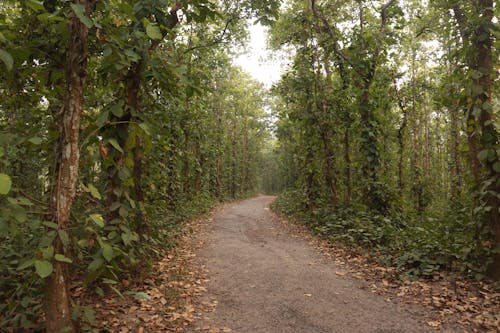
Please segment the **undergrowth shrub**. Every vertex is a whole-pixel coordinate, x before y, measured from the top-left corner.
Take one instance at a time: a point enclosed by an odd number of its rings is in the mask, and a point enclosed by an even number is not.
[[[484,259],[492,256],[488,254],[487,240],[478,244],[475,235],[477,228],[473,216],[466,207],[439,212],[423,217],[419,214],[407,215],[394,211],[384,214],[371,210],[362,204],[341,205],[333,207],[325,205],[312,211],[306,209],[300,191],[286,191],[279,196],[273,205],[274,209],[280,213],[308,226],[314,233],[335,243],[356,247],[360,250],[372,253],[375,249],[379,263],[386,265],[396,267],[401,277],[411,279],[418,276],[433,276],[440,271],[459,272],[479,280],[484,278],[485,270],[489,263]]]

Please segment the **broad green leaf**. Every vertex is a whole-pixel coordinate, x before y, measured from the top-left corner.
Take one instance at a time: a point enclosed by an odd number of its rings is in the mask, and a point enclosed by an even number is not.
[[[110,244],[104,243],[102,247],[102,252],[103,256],[106,260],[106,261],[110,262],[112,259],[114,255],[113,249],[112,248]]]
[[[86,239],[81,239],[77,241],[78,246],[82,248],[84,248],[88,246],[89,246],[89,241]]]
[[[116,104],[111,107],[110,108],[111,113],[117,117],[119,118],[122,117],[124,112],[123,107],[121,104]]]
[[[26,3],[26,5],[35,11],[38,11],[45,10],[45,9],[42,2],[41,1],[33,0],[27,0]]]
[[[27,206],[33,206],[33,204],[29,199],[22,197],[17,197],[19,198],[15,198],[17,199],[17,203],[20,205]]]
[[[493,170],[498,173],[500,173],[500,161],[499,163],[498,161],[494,163],[493,166]]]
[[[109,111],[107,110],[103,112],[99,115],[99,116],[96,121],[96,124],[99,126],[97,127],[102,127],[108,120],[109,115]]]
[[[90,216],[91,220],[95,222],[99,227],[103,228],[104,226],[104,220],[101,214],[91,214]]]
[[[131,49],[128,49],[124,50],[125,55],[132,61],[135,61],[133,62],[140,60],[141,58],[138,54]]]
[[[88,184],[88,186],[87,186],[90,193],[93,197],[99,200],[103,199],[102,198],[99,192],[96,187],[92,184]]]
[[[41,248],[40,251],[42,252],[43,256],[43,258],[49,259],[53,257],[54,255],[54,247],[51,245],[44,248]]]
[[[22,223],[26,222],[27,218],[27,213],[25,209],[22,207],[17,205],[12,208],[12,212],[13,216],[18,222]]]
[[[12,57],[9,53],[2,49],[0,49],[0,61],[1,59],[4,63],[8,71],[12,70],[14,62],[13,58]]]
[[[39,137],[33,137],[28,140],[28,141],[33,144],[36,145],[38,145],[42,143],[42,139]]]
[[[486,149],[484,150],[482,150],[477,156],[480,161],[485,161],[487,159],[489,151]]]
[[[30,259],[30,260],[25,261],[18,266],[17,269],[18,270],[22,270],[27,268],[31,266],[35,263],[35,260],[34,259]]]
[[[5,174],[0,173],[0,194],[2,194],[4,195],[8,194],[11,188],[12,184],[12,182],[9,176]]]
[[[89,264],[88,269],[88,270],[92,272],[97,270],[102,267],[103,263],[104,265],[104,260],[101,258],[97,258]]]
[[[35,260],[34,264],[35,266],[36,273],[42,278],[48,277],[52,272],[53,270],[53,266],[51,262],[44,260]]]
[[[58,229],[58,225],[56,223],[49,221],[46,221],[42,222],[43,225],[50,228],[58,230],[56,229]]]
[[[94,24],[92,20],[86,16],[84,12],[85,12],[84,7],[80,4],[70,4],[70,5],[78,19],[89,29],[93,27]]]
[[[55,254],[54,259],[58,261],[68,263],[72,263],[72,260],[69,258],[61,254]]]
[[[158,26],[150,23],[151,24],[146,25],[146,34],[152,39],[159,40],[163,38],[163,37],[160,30]]]
[[[123,149],[121,147],[116,140],[117,139],[112,138],[110,139],[109,140],[109,144],[111,145],[117,150],[122,153],[124,153]]]
[[[109,211],[114,211],[118,209],[121,205],[121,203],[119,202],[114,202],[108,207]]]

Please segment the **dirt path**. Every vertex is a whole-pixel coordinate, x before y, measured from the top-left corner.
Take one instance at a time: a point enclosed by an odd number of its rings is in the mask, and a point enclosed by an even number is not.
[[[194,323],[190,332],[196,332],[205,327],[219,327],[236,333],[315,332],[420,332],[433,331],[424,324],[422,309],[402,304],[395,304],[382,297],[360,288],[360,282],[342,274],[343,268],[337,267],[334,262],[322,256],[304,240],[292,237],[273,217],[268,207],[275,197],[259,196],[233,205],[216,214],[206,247],[197,254],[209,270],[208,292],[204,297],[207,301],[216,299],[218,304],[214,312],[206,314],[204,319]]]

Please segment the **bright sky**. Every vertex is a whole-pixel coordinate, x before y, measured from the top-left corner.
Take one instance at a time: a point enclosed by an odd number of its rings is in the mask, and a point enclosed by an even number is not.
[[[234,61],[234,63],[242,67],[247,72],[251,74],[253,78],[261,82],[268,88],[274,83],[278,81],[285,66],[276,59],[271,59],[271,54],[266,48],[267,29],[259,24],[249,26],[249,32],[250,38],[248,46],[248,52],[237,57]]]

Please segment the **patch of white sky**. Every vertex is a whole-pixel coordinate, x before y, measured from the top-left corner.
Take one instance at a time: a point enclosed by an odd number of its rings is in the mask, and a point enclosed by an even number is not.
[[[244,71],[248,73],[256,80],[262,83],[266,88],[270,88],[275,83],[279,80],[286,67],[282,59],[277,54],[279,53],[272,51],[267,48],[267,28],[258,23],[254,24],[250,21],[248,30],[249,36],[249,41],[245,52],[239,55],[233,59],[233,63],[241,67]]]

